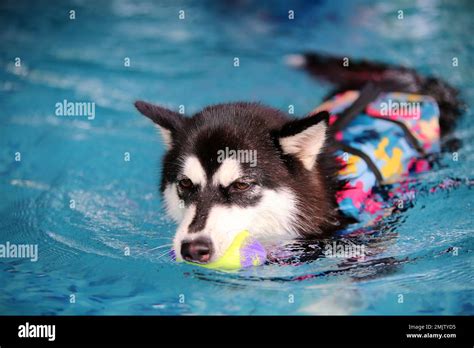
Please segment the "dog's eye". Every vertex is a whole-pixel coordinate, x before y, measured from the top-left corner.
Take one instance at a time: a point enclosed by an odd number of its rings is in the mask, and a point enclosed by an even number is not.
[[[230,187],[233,191],[243,192],[248,190],[252,185],[253,184],[245,182],[239,181],[235,181],[237,182],[232,183]]]
[[[193,187],[193,183],[190,179],[186,178],[178,181],[178,184],[180,188],[185,190],[190,189]]]

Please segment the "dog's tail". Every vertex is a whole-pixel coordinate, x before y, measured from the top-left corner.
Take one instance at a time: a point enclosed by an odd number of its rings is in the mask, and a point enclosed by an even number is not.
[[[401,85],[397,88],[412,89],[420,83],[418,75],[411,69],[400,67],[392,67],[386,64],[364,60],[357,60],[347,57],[343,57],[331,56],[312,52],[295,55],[286,56],[286,62],[293,67],[302,68],[306,70],[313,76],[335,84],[338,88],[351,89],[360,89],[369,82],[386,82],[390,81],[395,84]]]
[[[376,83],[382,91],[388,91],[424,94],[435,98],[441,111],[440,124],[443,135],[450,133],[453,129],[459,116],[464,109],[464,105],[459,96],[458,90],[442,80],[434,77],[424,77],[418,74],[414,69],[364,60],[357,60],[347,57],[331,56],[313,52],[298,54],[286,56],[286,62],[293,67],[305,69],[314,77],[327,81],[335,85],[336,89],[329,94],[326,99],[342,91],[351,90],[360,90],[369,82]]]

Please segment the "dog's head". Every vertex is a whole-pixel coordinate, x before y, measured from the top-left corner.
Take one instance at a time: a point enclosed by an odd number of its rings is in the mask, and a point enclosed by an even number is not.
[[[328,224],[334,224],[334,198],[327,186],[327,172],[319,162],[325,142],[328,116],[325,112],[299,120],[291,119],[277,110],[254,103],[235,103],[210,106],[189,118],[173,111],[138,100],[135,104],[140,112],[152,120],[161,132],[167,151],[163,163],[161,187],[168,213],[179,225],[174,240],[174,248],[177,258],[195,262],[206,263],[216,260],[225,252],[236,235],[243,230],[247,230],[262,243],[269,244],[307,234],[317,234],[322,232]]]

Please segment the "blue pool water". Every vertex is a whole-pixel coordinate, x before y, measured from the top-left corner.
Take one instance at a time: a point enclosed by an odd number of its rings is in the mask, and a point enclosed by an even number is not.
[[[447,178],[473,179],[474,146],[473,23],[474,6],[468,1],[422,1],[416,6],[410,1],[391,2],[341,1],[292,2],[290,8],[282,1],[256,5],[246,1],[219,2],[136,1],[103,1],[1,1],[0,10],[0,242],[38,244],[39,261],[0,258],[0,314],[167,314],[474,314],[473,281],[473,191],[465,184],[450,190],[416,196],[412,209],[387,219],[376,230],[368,229],[357,238],[370,246],[371,254],[363,261],[322,258],[296,265],[271,264],[235,273],[222,273],[171,262],[167,253],[175,227],[164,215],[157,187],[162,146],[150,122],[135,111],[131,103],[140,98],[176,108],[183,103],[189,114],[210,103],[241,100],[261,101],[284,110],[292,103],[300,116],[310,111],[331,88],[283,65],[282,56],[307,49],[409,65],[426,74],[438,75],[460,89],[468,107],[455,133],[464,142],[455,162],[451,153],[443,154],[440,167],[415,179],[421,193]],[[95,119],[55,116],[55,104],[64,100],[96,102]],[[240,68],[233,68],[233,57],[240,57]],[[178,10],[185,10],[186,20],[178,20]],[[295,10],[294,21],[287,19],[288,9]],[[76,20],[69,20],[69,10],[76,10]],[[130,57],[131,67],[124,67],[124,58]],[[399,9],[404,10],[404,20],[397,19]],[[458,57],[459,66],[453,68],[452,57]],[[21,67],[15,67],[15,57],[21,58]],[[130,161],[123,160],[126,152],[130,153]],[[14,161],[19,151],[22,161]]]

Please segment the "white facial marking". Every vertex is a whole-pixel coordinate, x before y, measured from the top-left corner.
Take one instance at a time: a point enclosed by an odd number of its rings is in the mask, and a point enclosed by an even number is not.
[[[226,187],[236,180],[242,176],[241,166],[237,160],[229,158],[226,158],[222,163],[218,169],[213,176],[212,181],[213,185],[217,186],[221,185],[224,187]]]
[[[196,156],[190,156],[185,159],[182,174],[188,178],[196,185],[201,185],[201,188],[205,186],[207,181],[205,172],[200,162]]]
[[[257,205],[246,207],[217,205],[212,207],[208,215],[204,229],[197,233],[188,233],[188,227],[195,214],[195,207],[191,206],[186,212],[182,223],[178,228],[175,238],[174,244],[176,255],[180,253],[181,244],[183,240],[191,240],[203,236],[208,237],[212,241],[214,252],[211,259],[212,262],[223,255],[238,233],[244,230],[248,230],[252,236],[256,238],[261,243],[268,246],[283,240],[295,238],[297,234],[296,230],[297,220],[296,214],[297,210],[295,195],[290,191],[286,189],[275,190],[263,189],[261,201]]]
[[[284,153],[294,155],[301,161],[307,170],[311,170],[313,167],[317,156],[320,152],[325,140],[327,127],[325,122],[319,122],[318,124],[314,125],[299,133],[292,136],[284,137],[279,140]]]
[[[183,240],[188,240],[188,241],[192,240],[201,234],[195,233],[188,233],[188,227],[192,221],[196,213],[196,207],[193,203],[185,210],[184,214],[183,219],[181,223],[178,228],[173,241],[173,248],[175,252],[176,259],[179,261],[182,260],[181,251],[181,245]]]
[[[290,189],[279,189],[277,190],[265,189],[261,200],[255,208],[258,212],[256,217],[252,222],[252,226],[249,227],[249,232],[259,240],[263,244],[271,244],[276,241],[294,238],[298,236],[296,225],[298,224],[297,212],[298,212],[296,196]],[[251,206],[246,209],[252,209]]]
[[[184,216],[185,209],[183,203],[180,199],[177,193],[177,189],[175,184],[167,184],[163,194],[167,213],[174,221],[178,223],[182,221]]]

